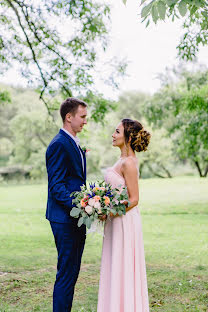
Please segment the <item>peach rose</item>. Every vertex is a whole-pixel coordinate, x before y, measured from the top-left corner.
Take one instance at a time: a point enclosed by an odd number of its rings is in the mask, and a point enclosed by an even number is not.
[[[110,203],[110,198],[108,196],[104,196],[105,201],[105,205],[109,205]]]
[[[99,200],[101,199],[100,196],[97,195],[92,198],[96,201],[95,202],[101,201]]]

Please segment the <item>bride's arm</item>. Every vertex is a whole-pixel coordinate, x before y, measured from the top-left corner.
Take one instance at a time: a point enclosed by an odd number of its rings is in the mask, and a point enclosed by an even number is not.
[[[128,158],[123,163],[121,169],[121,171],[124,177],[127,188],[130,204],[126,209],[126,211],[128,211],[137,205],[139,201],[139,192],[138,179],[137,168],[136,168],[134,160],[130,158]]]

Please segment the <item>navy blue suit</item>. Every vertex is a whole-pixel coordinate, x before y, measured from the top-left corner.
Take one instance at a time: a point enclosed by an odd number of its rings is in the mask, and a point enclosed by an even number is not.
[[[71,192],[80,190],[80,186],[86,183],[86,162],[85,153],[81,150],[84,161],[84,171],[83,171],[81,155],[76,143],[67,133],[61,130],[53,139],[49,145],[46,152],[46,164],[48,175],[48,199],[47,204],[46,217],[50,222],[58,254],[58,259],[57,272],[53,295],[53,312],[65,312],[71,311],[75,284],[77,280],[80,268],[81,260],[85,242],[86,232],[85,224],[78,228],[77,223],[77,219],[71,217],[70,212],[72,208],[72,199],[70,196]]]

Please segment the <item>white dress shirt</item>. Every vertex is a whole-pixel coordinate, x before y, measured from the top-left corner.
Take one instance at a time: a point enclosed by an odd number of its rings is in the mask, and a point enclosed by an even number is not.
[[[84,171],[84,160],[83,155],[80,149],[81,148],[79,144],[80,143],[80,139],[79,138],[74,136],[65,129],[63,128],[61,128],[64,132],[68,134],[75,142],[77,144],[78,150],[79,150],[82,162],[83,173]]]

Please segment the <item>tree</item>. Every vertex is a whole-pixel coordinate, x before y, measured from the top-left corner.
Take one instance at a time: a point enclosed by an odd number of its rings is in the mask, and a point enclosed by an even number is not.
[[[9,132],[7,128],[8,118],[12,118],[12,112],[8,107],[11,101],[10,95],[8,91],[2,90],[0,92],[0,166],[5,164],[9,154],[11,151],[11,145],[12,145],[8,137],[8,134]],[[3,117],[7,116],[6,117],[6,118]]]
[[[11,98],[10,93],[6,90],[2,90],[4,89],[0,86],[0,126],[0,138],[4,138],[2,137],[9,138],[10,136],[10,132],[7,126],[8,122],[13,116],[13,114],[11,104]]]
[[[173,142],[175,152],[181,160],[189,160],[197,169],[200,177],[206,177],[208,173],[208,90],[208,71],[204,72],[198,72],[194,74],[187,72],[181,73],[180,79],[178,82],[168,83],[158,92],[156,93],[146,107],[146,116],[151,123],[160,128],[162,125],[166,129]]]
[[[141,15],[143,22],[146,21],[146,27],[150,24],[151,20],[156,24],[158,20],[163,20],[163,21],[167,18],[172,18],[172,20],[181,17],[181,18],[185,17],[186,18],[183,24],[183,27],[185,31],[180,43],[177,47],[179,55],[182,59],[187,60],[193,60],[196,56],[199,49],[200,45],[207,45],[208,41],[208,0],[141,0],[140,2],[142,7],[141,10]],[[122,0],[125,4],[126,0]]]
[[[2,0],[0,4],[0,51],[1,73],[3,73],[11,67],[15,61],[19,66],[22,76],[26,78],[29,83],[39,91],[40,97],[47,107],[49,114],[53,109],[57,109],[57,101],[51,101],[55,95],[60,94],[64,97],[72,96],[75,93],[81,96],[86,96],[86,90],[93,90],[93,74],[97,59],[97,51],[101,49],[105,50],[107,46],[107,25],[110,11],[109,6],[97,3],[91,0],[65,0],[61,1],[57,0],[45,0],[41,1],[31,0]],[[117,69],[119,69],[122,75],[124,68],[123,64],[118,63]]]

